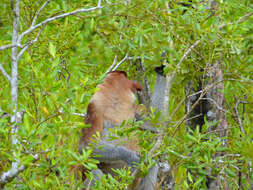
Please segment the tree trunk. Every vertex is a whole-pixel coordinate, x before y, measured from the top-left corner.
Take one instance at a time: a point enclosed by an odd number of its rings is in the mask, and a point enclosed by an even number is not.
[[[217,123],[214,125],[209,127],[208,131],[216,134],[222,141],[222,146],[226,147],[226,142],[224,139],[228,132],[227,129],[226,112],[224,108],[223,110],[224,104],[224,96],[222,92],[224,88],[222,71],[220,67],[220,62],[218,62],[213,65],[209,67],[209,71],[205,76],[200,79],[198,79],[198,83],[197,88],[193,89],[193,84],[189,81],[186,87],[186,91],[188,98],[186,100],[186,111],[188,115],[188,119],[186,125],[190,128],[194,130],[198,124],[200,128],[200,132],[202,131],[202,127],[204,124],[204,119],[206,116],[208,123]],[[221,180],[220,175],[216,179],[212,179],[207,176],[207,185],[208,189],[214,190],[219,189],[228,189],[226,182]],[[202,91],[209,86],[210,87],[205,95],[199,101],[200,93]],[[192,107],[196,101],[198,101],[197,105],[192,110]],[[222,153],[218,153],[214,156],[222,156]],[[194,94],[192,95],[189,96],[189,94]],[[211,173],[211,171],[208,172]]]

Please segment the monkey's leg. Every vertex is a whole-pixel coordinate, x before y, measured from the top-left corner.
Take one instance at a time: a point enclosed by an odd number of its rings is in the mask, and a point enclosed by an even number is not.
[[[158,130],[155,128],[151,126],[150,121],[145,121],[143,125],[144,126],[140,126],[140,129],[145,130],[146,130],[150,131],[154,133],[158,133]],[[137,113],[135,113],[135,117],[136,121],[140,121],[144,120],[144,117],[143,117]]]
[[[94,155],[99,155],[97,156],[99,157],[95,158],[101,162],[108,163],[110,163],[114,161],[123,161],[127,164],[132,167],[135,167],[138,162],[139,164],[140,160],[140,159],[137,153],[122,146],[118,146],[105,141],[101,141],[99,144],[99,147],[101,146],[101,148],[96,148],[93,150]]]

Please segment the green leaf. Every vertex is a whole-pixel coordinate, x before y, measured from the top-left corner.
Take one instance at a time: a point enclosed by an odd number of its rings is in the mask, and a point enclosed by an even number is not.
[[[193,183],[193,180],[190,172],[188,172],[187,175],[190,182]]]
[[[50,42],[49,45],[49,53],[53,56],[51,57],[55,58],[56,52],[56,48],[52,42]]]
[[[231,177],[233,177],[233,178],[237,176],[237,174],[229,168],[227,167],[226,166],[225,170],[227,174]]]
[[[30,127],[29,118],[27,114],[25,114],[24,117],[24,126],[27,132],[31,131],[30,130]]]

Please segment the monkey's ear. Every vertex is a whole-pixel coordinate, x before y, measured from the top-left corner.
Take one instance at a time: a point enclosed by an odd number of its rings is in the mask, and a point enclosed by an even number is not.
[[[132,84],[132,88],[135,92],[135,90],[140,91],[142,90],[142,86],[139,84],[135,82],[133,82]]]

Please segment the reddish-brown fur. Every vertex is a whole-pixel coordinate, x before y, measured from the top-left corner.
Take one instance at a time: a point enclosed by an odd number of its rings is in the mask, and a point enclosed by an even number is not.
[[[134,93],[137,89],[138,91],[142,90],[141,86],[137,83],[128,79],[126,73],[123,71],[115,71],[108,73],[103,83],[98,86],[99,90],[94,94],[88,106],[87,115],[85,121],[86,124],[90,124],[91,126],[82,130],[81,145],[86,146],[92,136],[97,132],[102,132],[103,128],[104,121],[108,121],[115,125],[119,125],[125,120],[134,119],[135,114],[136,110],[136,101],[134,95]]]

